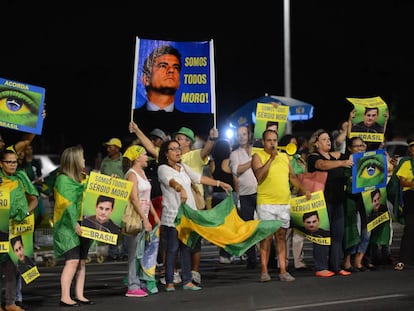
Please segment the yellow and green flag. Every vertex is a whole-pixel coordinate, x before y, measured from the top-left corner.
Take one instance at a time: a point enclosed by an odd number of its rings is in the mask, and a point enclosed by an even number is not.
[[[54,193],[55,203],[54,208],[53,229],[54,249],[55,257],[57,258],[62,257],[65,252],[79,245],[79,237],[74,229],[76,225],[81,218],[82,213],[81,208],[83,193],[86,187],[87,178],[81,184],[64,174],[59,174],[54,185]]]
[[[245,221],[239,217],[238,213],[233,200],[233,196],[231,194],[213,208],[208,210],[194,210],[185,204],[181,204],[175,221],[175,225],[178,232],[178,238],[185,244],[190,247],[194,246],[200,236],[226,251],[233,256],[240,256],[247,251],[250,247],[272,234],[281,227],[281,222],[274,220],[253,220]]]

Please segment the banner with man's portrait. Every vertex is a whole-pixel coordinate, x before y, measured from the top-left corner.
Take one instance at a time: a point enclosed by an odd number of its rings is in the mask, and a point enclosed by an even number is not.
[[[388,115],[388,108],[386,103],[379,97],[365,98],[347,98],[354,106],[354,116],[352,120],[352,125],[350,133],[350,138],[357,136],[362,138],[366,142],[377,142],[379,143],[384,141],[384,133]]]
[[[278,135],[278,139],[279,141],[284,134],[289,112],[289,106],[281,105],[275,105],[272,103],[257,103],[256,111],[255,116],[255,122],[253,138],[253,152],[258,148],[263,148],[262,136],[264,131],[267,129],[270,129],[276,131]]]
[[[91,172],[82,203],[83,218],[81,223],[82,231],[82,236],[90,239],[109,244],[116,245],[122,222],[122,217],[132,189],[132,182],[124,179],[113,177],[95,172]]]
[[[291,227],[293,227],[296,232],[302,235],[311,242],[323,245],[330,245],[331,243],[329,218],[323,191],[319,190],[311,193],[311,199],[307,201],[306,196],[293,197],[290,202],[291,208],[290,212],[291,216]]]
[[[216,110],[214,50],[213,40],[207,41],[191,41],[187,42],[144,39],[137,38],[136,40],[132,97],[131,117],[139,126],[144,133],[148,135],[154,128],[158,128],[169,134],[176,132],[180,127],[186,127],[190,129],[197,135],[208,135],[208,129],[216,126],[215,114]]]
[[[146,88],[147,84],[146,75],[152,75],[151,69],[148,63],[155,58],[164,53],[175,53],[181,57],[180,74],[180,79],[175,96],[175,108],[183,112],[192,113],[215,113],[215,108],[214,53],[213,41],[196,41],[188,42],[172,41],[141,39],[137,37],[136,42],[134,77],[134,93],[133,108],[138,109],[148,101]]]

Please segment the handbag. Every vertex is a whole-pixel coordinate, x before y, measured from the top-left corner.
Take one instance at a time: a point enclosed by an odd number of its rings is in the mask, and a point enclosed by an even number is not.
[[[192,194],[194,198],[195,203],[198,210],[204,210],[206,206],[206,203],[203,195],[200,191],[197,185],[192,180],[191,183],[191,188]],[[183,167],[187,174],[188,176],[188,172],[186,170],[185,166],[183,166]]]
[[[122,233],[126,235],[135,235],[142,231],[142,220],[141,216],[137,213],[132,202],[128,199],[127,203],[122,219]]]
[[[316,171],[312,172],[308,172],[296,175],[305,188],[312,192],[321,191],[319,190],[324,191],[328,172],[326,171]]]
[[[196,207],[199,210],[204,210],[206,205],[204,197],[201,193],[197,186],[194,182],[191,182],[191,188],[193,196],[195,201]]]

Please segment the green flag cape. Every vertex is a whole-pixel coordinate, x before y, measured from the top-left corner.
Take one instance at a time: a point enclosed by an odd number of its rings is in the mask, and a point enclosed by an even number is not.
[[[406,161],[411,161],[411,166],[414,171],[414,160],[409,156],[401,158],[398,164],[393,171],[393,172],[387,185],[387,198],[393,206],[393,219],[401,224],[404,224],[404,220],[402,215],[403,209],[403,203],[402,188],[399,179],[396,175],[402,164]]]
[[[54,195],[55,199],[53,224],[54,251],[55,257],[60,258],[67,251],[79,245],[80,243],[79,236],[76,234],[75,229],[77,223],[81,218],[82,213],[81,208],[83,193],[86,187],[86,181],[80,183],[70,178],[64,174],[60,174],[56,179],[54,187]]]
[[[361,240],[357,225],[357,211],[356,202],[357,196],[360,196],[360,193],[352,195],[349,193],[346,199],[346,203],[344,207],[344,218],[345,222],[344,231],[344,249],[346,250],[360,243]],[[366,221],[363,222],[366,223]]]
[[[187,204],[182,204],[179,208],[175,223],[178,234],[178,238],[185,244],[190,247],[194,246],[200,236],[226,251],[233,256],[239,256],[246,252],[250,247],[272,234],[281,227],[281,221],[273,220],[253,220],[245,221],[239,217],[237,210],[233,201],[233,196],[230,195],[213,208],[208,210],[193,210]]]
[[[20,169],[18,169],[15,174],[15,175],[19,180],[22,184],[27,194],[33,195],[38,197],[39,195],[39,193],[36,187],[32,182],[25,171]]]
[[[2,234],[7,236],[9,232],[9,223],[10,219],[20,222],[24,220],[27,215],[28,211],[28,205],[23,186],[21,184],[16,176],[7,176],[6,178],[1,170],[0,184],[1,200],[9,200],[8,204],[4,206],[9,208],[4,208],[0,209],[0,230]],[[8,253],[0,253],[0,262],[6,261],[9,257]]]

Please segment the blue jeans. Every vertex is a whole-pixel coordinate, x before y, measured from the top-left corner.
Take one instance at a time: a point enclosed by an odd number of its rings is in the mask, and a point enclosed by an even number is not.
[[[242,219],[246,221],[255,219],[254,218],[254,213],[256,209],[257,198],[257,194],[255,193],[256,194],[246,195],[240,195],[239,197],[240,203],[240,207],[239,214]],[[248,264],[256,264],[257,260],[256,247],[254,244],[252,247],[248,249],[246,253],[247,257],[247,260]]]
[[[161,232],[161,236],[163,240],[163,245],[165,252],[165,272],[166,284],[173,284],[176,259],[179,250],[180,263],[181,267],[181,274],[182,280],[184,285],[192,281],[191,264],[191,248],[182,243],[178,238],[178,233],[175,227],[170,227],[162,225],[160,228]]]
[[[331,242],[331,246],[321,245],[313,242],[313,254],[316,271],[326,270],[328,269],[337,272],[341,270],[341,265],[343,257],[343,251],[342,246],[344,234],[344,209],[342,203],[334,204],[326,202],[327,207],[328,215],[330,226]]]
[[[370,239],[371,232],[368,232],[366,225],[362,226],[361,220],[361,216],[358,212],[357,215],[357,226],[360,236],[360,242],[356,245],[352,247],[347,250],[347,253],[352,255],[357,253],[361,253],[365,254],[367,251]]]

